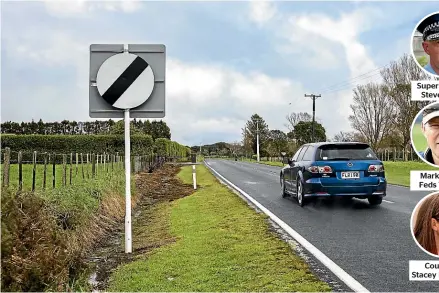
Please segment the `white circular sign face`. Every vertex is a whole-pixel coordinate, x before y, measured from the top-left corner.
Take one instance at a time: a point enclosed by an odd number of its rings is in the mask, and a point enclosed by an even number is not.
[[[137,55],[129,53],[121,53],[108,58],[101,66],[98,72],[96,81],[99,94],[110,104],[114,107],[121,109],[129,109],[134,108],[144,103],[150,96],[154,88],[154,75],[152,69],[144,59]]]

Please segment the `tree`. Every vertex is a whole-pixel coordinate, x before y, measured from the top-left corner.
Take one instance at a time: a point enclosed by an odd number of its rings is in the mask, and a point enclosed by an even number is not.
[[[30,122],[27,126],[29,129],[29,133],[32,134],[37,134],[38,132],[38,125],[32,118],[31,124]]]
[[[339,133],[334,136],[333,141],[338,142],[351,142],[356,140],[354,138],[355,134],[354,132],[346,132],[340,131]]]
[[[411,80],[417,80],[428,79],[428,77],[418,66],[411,56],[405,54],[397,61],[393,62],[387,67],[381,70],[381,75],[385,84],[387,102],[391,101],[395,106],[395,111],[394,126],[398,134],[402,136],[401,145],[404,148],[410,144],[410,130],[412,122],[418,112],[430,102],[414,101],[411,100]]]
[[[299,146],[300,145],[313,142],[312,141],[312,122],[313,121],[309,122],[299,121],[295,126],[293,131],[294,133],[294,138]],[[326,133],[325,129],[320,123],[316,122],[314,122],[315,132],[314,131],[315,141],[317,142],[322,141],[326,141]]]
[[[143,124],[143,128],[142,131],[146,134],[152,135],[151,134],[151,122],[149,120],[145,120],[147,121]]]
[[[354,94],[353,103],[351,107],[353,114],[349,116],[352,128],[356,130],[364,136],[368,144],[375,150],[381,141],[389,132],[394,125],[395,111],[394,103],[392,101],[389,97],[385,87],[376,83],[369,83],[365,85],[358,85],[354,90]]]
[[[269,144],[268,151],[271,157],[272,156],[280,156],[282,151],[283,152],[287,152],[288,144],[288,139],[286,134],[280,130],[270,130],[269,135]]]
[[[263,118],[257,114],[253,114],[243,130],[243,139],[245,143],[244,146],[245,149],[250,149],[253,155],[257,153],[257,131],[259,128],[259,140],[260,154],[262,154],[262,151],[266,148],[268,144],[269,132],[268,126]]]
[[[167,126],[165,122],[161,121],[153,121],[151,124],[151,134],[154,140],[158,138],[164,138],[171,139],[171,135],[169,127]]]
[[[119,120],[113,125],[110,131],[111,134],[116,135],[124,135],[124,120]],[[130,134],[133,135],[139,135],[143,133],[139,130],[137,128],[134,124],[133,121],[130,121]]]
[[[389,131],[389,132],[381,141],[378,147],[379,149],[392,148],[392,149],[396,147],[397,148],[401,146],[402,144],[402,136],[395,130],[393,129]]]
[[[63,120],[61,121],[62,129],[62,134],[68,134],[69,130],[69,121],[67,120]]]
[[[312,120],[312,116],[308,113],[304,112],[301,112],[297,113],[292,113],[286,116],[286,120],[289,122],[285,125],[287,127],[290,132],[292,132],[297,124],[297,123],[301,121],[306,122],[311,122]]]
[[[78,132],[78,123],[75,121],[71,121],[69,125],[71,130],[70,133],[71,134],[77,134]]]
[[[242,153],[242,145],[238,142],[234,141],[236,142],[230,143],[228,145],[231,155],[235,156],[243,154]]]

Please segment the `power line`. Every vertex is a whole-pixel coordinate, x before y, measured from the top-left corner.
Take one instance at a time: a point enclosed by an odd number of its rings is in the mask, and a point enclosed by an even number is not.
[[[328,93],[345,89],[357,82],[371,77],[379,75],[381,70],[385,68],[391,64],[391,61],[390,63],[375,69],[369,71],[341,82],[336,83],[321,90],[324,93]],[[371,73],[374,73],[370,75],[367,75]]]
[[[356,82],[352,82],[339,87],[334,88],[330,90],[322,92],[325,94],[336,92],[338,92],[349,88],[356,85],[359,81],[374,77],[372,80],[376,80],[380,75],[380,72],[374,74],[373,75],[367,76],[355,81]]]

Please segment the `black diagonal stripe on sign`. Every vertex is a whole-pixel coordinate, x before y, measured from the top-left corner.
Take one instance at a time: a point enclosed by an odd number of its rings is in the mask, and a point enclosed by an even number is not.
[[[107,90],[102,96],[104,100],[113,105],[121,96],[128,88],[138,77],[148,66],[148,64],[144,59],[140,57],[136,57],[134,60],[118,78]]]

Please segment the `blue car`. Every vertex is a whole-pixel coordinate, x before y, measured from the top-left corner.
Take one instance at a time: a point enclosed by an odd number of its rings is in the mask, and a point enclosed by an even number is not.
[[[284,197],[294,196],[297,200],[299,205],[302,206],[311,198],[326,197],[332,198],[338,196],[353,198],[368,199],[370,205],[379,205],[386,194],[386,185],[387,185],[383,163],[377,157],[368,144],[355,142],[321,142],[302,145],[292,158],[288,160],[288,164],[280,172],[281,195]]]

